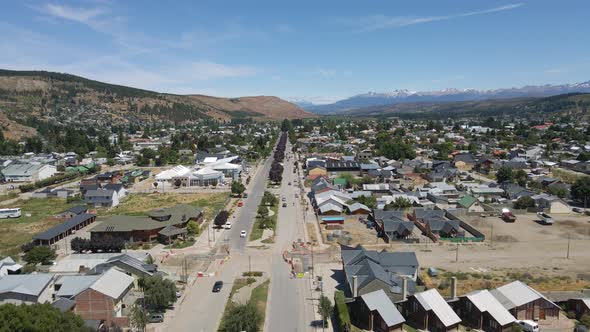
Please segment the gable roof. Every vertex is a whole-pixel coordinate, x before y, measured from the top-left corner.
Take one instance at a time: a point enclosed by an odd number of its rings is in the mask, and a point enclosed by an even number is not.
[[[99,277],[90,287],[92,289],[96,291],[106,295],[114,299],[119,299],[124,293],[133,283],[134,279],[126,274],[115,269],[111,269]]]
[[[96,215],[92,214],[85,213],[81,213],[67,220],[60,224],[53,227],[42,233],[33,236],[33,240],[49,240],[83,223],[92,218],[96,217]]]
[[[0,278],[0,294],[5,293],[17,293],[35,296],[39,296],[54,278],[54,274],[17,274],[13,275],[8,275]]]
[[[546,300],[555,306],[558,307],[557,305],[550,301],[540,293],[520,281],[515,281],[497,288],[491,291],[491,293],[505,308],[509,310],[541,298]]]
[[[426,311],[433,311],[434,313],[446,327],[448,327],[461,322],[461,320],[449,305],[438,292],[436,289],[432,289],[419,293],[413,295],[416,299]]]
[[[405,322],[404,318],[382,289],[376,291],[362,295],[361,297],[367,306],[371,311],[377,311],[385,323],[390,327],[401,324]]]
[[[487,290],[479,290],[465,295],[478,309],[481,312],[488,312],[502,327],[515,321],[515,319],[505,307]]]
[[[476,198],[470,195],[465,195],[464,197],[459,200],[457,204],[462,207],[467,208],[471,207],[477,200]]]

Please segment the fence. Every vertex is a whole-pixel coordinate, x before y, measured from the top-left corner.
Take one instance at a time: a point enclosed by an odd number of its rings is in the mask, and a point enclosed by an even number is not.
[[[445,210],[446,214],[446,217],[450,219],[459,221],[462,228],[466,230],[474,236],[473,238],[481,238],[480,242],[485,240],[485,235],[474,227],[470,225],[459,217],[459,215],[463,214],[461,212],[457,213],[456,212],[456,211],[460,209],[454,210],[452,212],[448,210]]]
[[[483,237],[459,237],[455,238],[440,238],[441,241],[446,241],[454,243],[460,243],[479,242],[484,242],[485,238]]]

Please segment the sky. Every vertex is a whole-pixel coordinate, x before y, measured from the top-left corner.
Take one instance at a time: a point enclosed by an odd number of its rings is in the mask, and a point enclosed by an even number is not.
[[[97,80],[163,92],[182,94],[205,94],[228,97],[251,95],[274,95],[291,100],[303,99],[319,103],[325,103],[370,91],[385,92],[397,89],[424,91],[452,88],[494,89],[532,85],[573,83],[590,80],[589,0],[517,0],[511,1],[457,0],[309,1],[305,0],[291,1],[222,0],[212,1],[124,1],[94,0],[40,2],[0,0],[0,69],[43,70],[65,72]]]

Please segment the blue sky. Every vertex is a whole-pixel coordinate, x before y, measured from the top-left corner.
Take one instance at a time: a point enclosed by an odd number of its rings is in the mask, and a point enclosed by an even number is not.
[[[590,25],[588,21],[590,0],[485,1],[481,0],[383,1],[172,1],[119,1],[97,0],[46,2],[25,1],[3,1],[0,13],[0,68],[26,70],[34,69],[67,72],[98,80],[165,92],[210,94],[219,96],[274,95],[286,98],[302,98],[323,102],[369,91],[387,91],[395,89],[426,90],[449,88],[471,88],[486,89],[527,85],[572,83],[590,80]]]

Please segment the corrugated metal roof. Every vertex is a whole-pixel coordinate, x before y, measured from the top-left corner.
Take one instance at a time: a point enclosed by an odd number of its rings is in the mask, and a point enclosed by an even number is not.
[[[100,276],[74,275],[72,276],[64,276],[60,277],[56,284],[61,286],[56,295],[60,297],[72,297],[77,295],[81,292],[89,288]]]
[[[481,312],[488,312],[500,325],[504,326],[511,323],[515,321],[515,319],[505,307],[487,290],[480,290],[467,294],[466,296],[478,309]]]
[[[0,294],[11,292],[30,295],[39,296],[52,280],[54,276],[53,274],[21,274],[17,275],[8,275],[0,278]]]
[[[520,281],[515,281],[505,285],[491,291],[491,294],[508,310],[536,300],[542,298],[553,304],[554,306],[558,307],[557,305],[550,301],[540,293]]]
[[[86,221],[97,216],[93,214],[81,213],[66,221],[58,225],[53,227],[42,233],[33,236],[33,240],[49,240]]]
[[[96,291],[104,294],[112,298],[117,299],[121,297],[126,289],[133,283],[134,279],[126,274],[118,271],[115,269],[111,269],[106,272],[97,280],[89,287]]]
[[[390,327],[406,322],[404,318],[382,289],[376,291],[362,295],[361,297],[369,309],[372,311],[376,310],[385,322],[389,328]]]
[[[414,296],[426,311],[432,310],[446,327],[448,327],[461,322],[461,320],[448,304],[438,292],[434,289],[430,289],[430,290],[423,292],[415,294]]]

